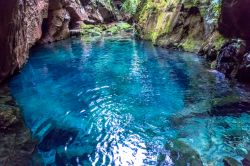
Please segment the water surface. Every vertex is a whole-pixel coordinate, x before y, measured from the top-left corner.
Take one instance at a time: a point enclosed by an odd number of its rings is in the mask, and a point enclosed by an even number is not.
[[[34,138],[39,141],[38,152],[45,164],[58,165],[157,165],[159,153],[169,156],[169,150],[163,146],[173,140],[180,140],[188,144],[199,153],[204,165],[223,165],[222,158],[229,156],[239,160],[243,158],[249,145],[250,116],[246,113],[235,116],[212,116],[208,114],[214,100],[229,96],[246,97],[248,93],[243,90],[238,86],[230,86],[219,73],[208,71],[202,64],[202,60],[195,55],[183,52],[157,48],[146,42],[137,41],[130,39],[106,39],[93,42],[84,42],[79,39],[72,39],[43,46],[33,49],[29,61],[23,69],[11,82],[12,91],[23,112],[26,123],[31,128]],[[160,164],[173,165],[172,159],[167,157]]]

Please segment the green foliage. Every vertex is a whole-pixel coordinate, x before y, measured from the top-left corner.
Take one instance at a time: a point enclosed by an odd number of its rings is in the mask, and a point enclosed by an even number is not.
[[[116,34],[120,32],[125,31],[131,28],[132,28],[130,24],[123,22],[118,22],[120,23],[113,24],[109,26],[108,26],[106,31],[111,33],[112,34]]]
[[[122,6],[121,11],[122,11],[126,13],[132,15],[136,13],[138,5],[140,4],[141,0],[125,0],[122,2]],[[94,5],[97,5],[99,3],[103,5],[104,7],[112,11],[113,11],[117,10],[115,6],[114,5],[113,0],[91,0]]]
[[[106,34],[117,34],[122,32],[127,31],[132,29],[132,26],[129,24],[125,22],[118,22],[120,23],[116,23],[107,25],[96,25],[82,24],[81,27],[81,32],[82,36],[88,37],[89,36],[104,36]]]
[[[140,0],[125,0],[125,1],[122,5],[122,11],[124,11],[126,13],[131,14],[135,14],[137,10],[138,5],[140,4]]]

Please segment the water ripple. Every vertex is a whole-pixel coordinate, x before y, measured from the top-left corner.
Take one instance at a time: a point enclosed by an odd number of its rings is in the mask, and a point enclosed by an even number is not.
[[[250,136],[248,131],[250,131],[249,114],[243,114],[239,116],[210,116],[209,112],[213,105],[225,98],[232,99],[238,98],[245,101],[249,101],[249,92],[242,89],[241,85],[233,87],[220,75],[216,72],[207,70],[202,64],[202,60],[192,54],[153,47],[150,43],[131,40],[124,41],[107,39],[92,43],[85,43],[77,39],[71,39],[33,50],[30,60],[20,73],[11,82],[11,87],[15,97],[22,108],[26,123],[31,128],[33,135],[39,142],[38,153],[45,164],[58,165],[165,165],[173,165],[175,161],[168,146],[172,140],[177,140],[188,145],[198,153],[205,165],[223,165],[222,159],[227,155],[239,160],[243,158],[249,145]]]

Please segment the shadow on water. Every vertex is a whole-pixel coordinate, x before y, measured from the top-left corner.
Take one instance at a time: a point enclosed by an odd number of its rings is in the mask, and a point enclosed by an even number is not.
[[[217,72],[207,70],[202,64],[202,59],[195,55],[189,53],[153,47],[151,43],[121,38],[83,42],[79,39],[72,39],[34,48],[30,60],[20,73],[12,79],[10,86],[15,97],[22,109],[26,123],[31,129],[34,137],[39,143],[37,152],[34,156],[34,165],[40,163],[62,165],[160,165],[186,164],[197,165],[223,165],[224,157],[231,157],[239,161],[245,157],[249,148],[249,93],[237,85],[233,87]]]

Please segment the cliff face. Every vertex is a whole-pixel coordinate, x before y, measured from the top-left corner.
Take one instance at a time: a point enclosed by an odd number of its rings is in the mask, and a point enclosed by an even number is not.
[[[152,40],[156,44],[165,47],[170,47],[181,48],[187,51],[193,52],[197,52],[201,49],[203,45],[208,39],[214,35],[218,38],[220,37],[216,30],[217,22],[219,13],[218,4],[213,2],[209,0],[202,0],[198,1],[194,0],[186,0],[182,1],[178,0],[171,1],[157,0],[147,0],[143,5],[142,3],[141,9],[137,16],[138,22],[138,27],[141,37],[148,40]],[[219,41],[215,45],[220,45]]]
[[[246,0],[225,0],[221,1],[207,0],[175,0],[171,1],[159,0],[146,0],[140,7],[137,14],[136,19],[138,23],[137,27],[140,37],[144,39],[153,41],[157,45],[168,48],[179,48],[186,51],[198,53],[205,56],[206,59],[211,63],[211,67],[221,71],[228,77],[241,79],[245,75],[250,73],[248,67],[250,63],[246,60],[250,58],[250,54],[248,54],[248,48],[250,36],[250,21],[246,21],[250,19],[250,12],[248,9],[250,2]],[[245,41],[234,41],[231,39],[240,39]]]
[[[63,39],[68,37],[71,29],[79,29],[82,22],[94,24],[99,23],[107,23],[116,20],[123,20],[125,17],[117,10],[117,6],[115,4],[104,1],[101,4],[99,1],[81,0],[14,0],[2,1],[0,3],[0,48],[1,52],[0,57],[0,83],[17,70],[25,63],[28,57],[28,52],[31,46],[38,42],[41,43],[47,43]]]
[[[27,57],[27,53],[29,48],[31,44],[37,41],[41,36],[41,32],[40,28],[37,28],[41,25],[42,15],[38,18],[39,12],[43,13],[42,9],[46,8],[45,2],[40,5],[41,1],[37,2],[33,0],[26,2],[21,1],[17,0],[12,0],[8,1],[0,1],[0,12],[1,10],[0,21],[1,26],[0,29],[0,47],[1,51],[0,58],[0,82],[7,76],[13,73],[15,69],[21,66],[25,61]],[[27,20],[29,14],[31,16],[30,21]],[[34,7],[37,3],[40,7]]]
[[[41,42],[50,42],[62,39],[68,36],[69,32],[69,26],[70,20],[72,25],[77,24],[77,22],[84,19],[84,14],[81,9],[80,5],[78,1],[72,0],[12,0],[8,1],[0,1],[0,9],[1,13],[0,18],[0,47],[1,51],[0,58],[0,83],[7,77],[13,74],[15,70],[19,69],[26,61],[28,57],[28,52],[31,46],[33,45],[41,39]]]

